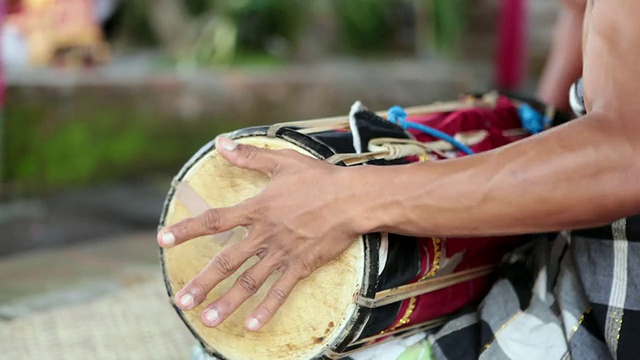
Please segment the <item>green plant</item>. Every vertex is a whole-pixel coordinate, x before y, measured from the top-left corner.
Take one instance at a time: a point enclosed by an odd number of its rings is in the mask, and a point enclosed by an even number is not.
[[[380,0],[351,0],[347,1],[339,0],[334,0],[333,3],[335,11],[339,24],[344,45],[349,51],[371,53],[377,53],[385,51],[388,47],[391,39],[391,33],[393,26],[388,15],[390,8],[397,5],[398,1]]]
[[[11,90],[11,105],[6,112],[6,152],[2,163],[5,177],[4,181],[19,193],[39,193],[47,191],[138,176],[145,173],[157,171],[175,171],[201,146],[217,134],[230,130],[234,127],[234,123],[218,119],[196,119],[188,123],[169,118],[150,109],[133,108],[131,103],[112,101],[104,102],[92,95],[77,95],[72,103],[32,99],[27,102],[24,96],[15,94],[16,90]]]
[[[431,41],[433,49],[437,52],[446,55],[455,55],[458,51],[461,39],[464,34],[467,22],[467,11],[469,4],[468,0],[428,0],[431,26],[430,25]]]

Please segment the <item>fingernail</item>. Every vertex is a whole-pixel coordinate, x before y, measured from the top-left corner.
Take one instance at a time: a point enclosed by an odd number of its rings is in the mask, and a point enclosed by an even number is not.
[[[192,295],[188,293],[187,293],[180,298],[180,303],[183,307],[188,308],[189,308],[193,305],[194,301],[194,299]]]
[[[250,318],[247,323],[246,326],[249,330],[253,331],[257,331],[258,330],[260,326],[260,322],[255,318]]]
[[[174,244],[175,242],[175,236],[173,233],[169,232],[166,233],[161,236],[161,241],[163,245],[170,246]]]
[[[220,137],[219,144],[222,148],[228,151],[232,151],[236,149],[237,145],[238,144],[234,141],[228,138],[224,137]]]
[[[217,320],[219,316],[218,312],[214,309],[211,309],[206,312],[205,316],[208,321],[213,324]]]

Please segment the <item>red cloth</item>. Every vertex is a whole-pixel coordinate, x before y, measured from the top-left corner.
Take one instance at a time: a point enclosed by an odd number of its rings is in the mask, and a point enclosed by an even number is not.
[[[520,138],[504,136],[504,130],[519,129],[521,125],[517,110],[508,98],[500,97],[495,108],[476,108],[446,113],[409,116],[407,120],[420,123],[454,136],[458,133],[482,130],[487,130],[489,134],[483,141],[471,147],[474,152],[484,152],[510,143]],[[490,265],[497,265],[504,254],[522,244],[526,239],[521,237],[488,237],[484,238],[454,238],[444,239],[423,238],[419,239],[426,254],[422,260],[422,267],[424,271],[415,278],[414,283],[434,269],[434,263],[438,263],[437,267],[442,268],[446,258],[450,258],[456,254],[464,252],[463,259],[456,267],[454,272]],[[396,329],[417,324],[451,314],[468,304],[480,301],[488,292],[494,280],[493,275],[488,275],[416,297],[413,301],[409,299],[404,301],[396,318],[390,329]],[[439,140],[421,132],[410,130],[416,139],[425,142]],[[458,156],[464,156],[464,153],[457,151]]]
[[[468,304],[480,301],[488,292],[494,280],[494,275],[490,274],[476,279],[451,286],[437,291],[422,295],[416,298],[414,309],[408,317],[409,321],[406,325],[412,325],[434,319],[451,314]],[[445,257],[450,258],[454,255],[462,252],[464,256],[460,264],[455,268],[455,272],[471,269],[487,265],[498,264],[504,254],[512,250],[523,243],[524,238],[514,237],[489,237],[485,238],[456,238],[440,239],[440,250],[439,267],[442,268]],[[427,264],[427,271],[433,266],[434,252],[434,241],[430,238],[420,239],[429,249],[429,258],[423,259]],[[407,314],[401,310],[395,322]],[[403,307],[407,306],[410,300],[406,300]]]
[[[408,116],[407,121],[416,122],[434,128],[454,137],[458,133],[470,132],[480,130],[488,130],[489,136],[479,143],[469,147],[475,152],[481,152],[493,149],[502,146],[519,139],[519,137],[509,137],[504,135],[504,130],[517,129],[522,127],[516,108],[508,98],[504,97],[499,97],[494,108],[475,108],[446,113]],[[424,142],[434,141],[438,139],[416,130],[410,129],[410,132],[414,135],[417,140]],[[458,152],[459,157],[465,154],[461,152]]]

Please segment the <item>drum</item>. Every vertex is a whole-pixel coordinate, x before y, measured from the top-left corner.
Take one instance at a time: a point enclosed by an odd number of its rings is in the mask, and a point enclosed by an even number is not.
[[[237,277],[257,260],[251,259],[232,276],[217,286],[200,306],[190,311],[175,310],[209,354],[221,359],[293,359],[340,358],[369,345],[382,342],[393,337],[406,336],[443,324],[449,315],[467,305],[481,300],[492,284],[494,269],[504,255],[527,239],[520,237],[500,237],[461,239],[429,237],[420,238],[391,234],[376,233],[361,235],[347,251],[300,282],[273,319],[258,332],[248,332],[243,321],[264,296],[274,280],[273,275],[261,289],[217,328],[206,328],[198,318],[203,308],[230,288]],[[272,149],[292,149],[306,155],[342,166],[392,165],[418,161],[431,161],[494,148],[526,136],[518,114],[518,103],[506,98],[496,96],[489,98],[470,97],[458,102],[438,104],[430,107],[413,109],[407,118],[387,120],[359,106],[354,106],[349,117],[286,123],[244,129],[225,135],[241,143]],[[195,154],[176,176],[166,200],[160,223],[161,228],[212,208],[231,206],[257,194],[268,183],[268,178],[256,172],[233,167],[218,154],[212,141]],[[161,249],[162,267],[170,299],[221,250],[242,239],[244,230],[236,229],[223,236],[200,237],[170,249]],[[450,138],[441,139],[437,130],[444,130]],[[425,126],[434,131],[425,134]]]

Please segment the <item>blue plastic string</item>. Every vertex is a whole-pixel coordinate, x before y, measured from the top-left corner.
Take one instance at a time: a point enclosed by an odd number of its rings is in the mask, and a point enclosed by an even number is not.
[[[448,142],[456,148],[468,155],[473,155],[474,153],[470,148],[449,135],[443,132],[428,126],[418,123],[407,121],[407,115],[403,108],[396,105],[388,109],[388,115],[387,117],[390,122],[397,124],[404,129],[412,129],[420,131],[431,136]]]
[[[518,108],[518,114],[520,118],[523,128],[532,134],[536,134],[541,132],[547,128],[551,125],[551,119],[545,116],[534,109],[529,105],[523,102]]]

